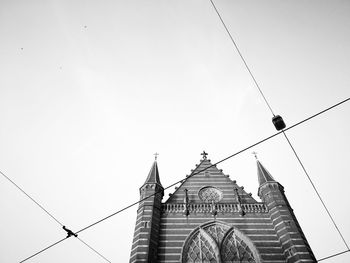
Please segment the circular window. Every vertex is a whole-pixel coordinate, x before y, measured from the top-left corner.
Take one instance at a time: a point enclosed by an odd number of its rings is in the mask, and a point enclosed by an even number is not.
[[[198,194],[200,199],[205,202],[210,203],[211,203],[214,201],[216,203],[220,201],[223,197],[223,192],[218,189],[214,187],[208,186],[203,188],[198,192]]]

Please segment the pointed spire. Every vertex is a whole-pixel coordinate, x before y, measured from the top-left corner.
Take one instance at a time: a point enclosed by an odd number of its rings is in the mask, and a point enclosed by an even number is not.
[[[259,184],[261,186],[263,184],[267,182],[276,182],[272,176],[267,170],[260,162],[261,161],[257,160],[257,168]]]
[[[150,183],[154,184],[155,183],[160,185],[161,186],[162,186],[160,181],[158,168],[156,159],[153,164],[146,180],[144,184],[148,184]]]

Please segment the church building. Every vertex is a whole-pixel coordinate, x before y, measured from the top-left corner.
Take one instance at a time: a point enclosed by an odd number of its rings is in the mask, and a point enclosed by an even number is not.
[[[130,258],[130,262],[174,262],[181,263],[214,262],[218,263],[239,262],[272,263],[317,262],[284,192],[284,187],[274,179],[264,166],[257,159],[257,172],[259,185],[258,194],[261,200],[257,201],[240,186],[226,175],[207,158],[207,154],[203,152],[201,161],[181,183],[165,202],[162,202],[164,189],[160,181],[160,177],[156,160],[153,164],[146,180],[140,189],[140,200]]]

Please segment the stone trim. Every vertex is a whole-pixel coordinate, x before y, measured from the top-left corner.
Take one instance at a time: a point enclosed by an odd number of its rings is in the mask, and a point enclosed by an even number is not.
[[[204,203],[194,203],[190,204],[180,203],[170,203],[166,204],[162,204],[162,213],[183,213],[187,208],[190,213],[212,213],[212,204]],[[216,203],[215,206],[217,213],[230,213],[241,212],[240,207],[238,203]],[[264,203],[254,203],[250,204],[240,204],[245,213],[267,213],[268,209]]]

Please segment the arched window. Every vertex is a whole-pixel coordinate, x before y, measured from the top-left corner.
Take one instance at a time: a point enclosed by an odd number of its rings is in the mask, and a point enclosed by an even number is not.
[[[253,253],[249,247],[243,239],[246,239],[237,230],[232,229],[226,236],[221,246],[221,257],[224,263],[225,262],[257,262],[254,257]]]
[[[260,263],[259,256],[254,246],[248,238],[235,228],[230,227],[225,224],[214,222],[199,227],[192,232],[187,239],[183,248],[182,255],[182,263],[200,263],[204,262],[217,263],[249,262]]]
[[[187,250],[185,262],[218,262],[218,259],[219,255],[217,245],[216,247],[214,243],[213,245],[212,239],[208,238],[208,235],[204,230],[200,229],[193,237],[189,245]]]

